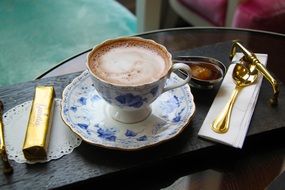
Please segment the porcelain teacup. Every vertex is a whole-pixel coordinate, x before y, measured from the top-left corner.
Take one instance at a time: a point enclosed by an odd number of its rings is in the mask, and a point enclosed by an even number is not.
[[[163,45],[159,44],[152,40],[135,37],[125,37],[108,40],[98,45],[91,50],[87,57],[87,68],[92,78],[94,87],[102,98],[109,103],[108,112],[114,120],[125,123],[135,123],[144,120],[150,115],[151,111],[150,104],[160,95],[166,91],[180,87],[186,84],[190,81],[191,75],[190,67],[188,65],[181,63],[177,63],[173,64],[171,55]],[[166,81],[170,76],[170,74],[178,69],[187,72],[187,77],[178,81],[176,84],[166,85]]]

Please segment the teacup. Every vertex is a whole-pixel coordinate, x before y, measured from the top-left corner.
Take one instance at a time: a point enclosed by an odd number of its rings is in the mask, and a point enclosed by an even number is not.
[[[150,115],[151,111],[150,104],[160,95],[166,91],[180,87],[188,83],[191,77],[190,67],[188,65],[181,63],[177,63],[173,64],[171,55],[165,47],[151,40],[135,37],[123,37],[125,38],[120,38],[108,40],[94,47],[87,57],[87,66],[95,87],[100,96],[109,104],[108,112],[114,120],[125,123],[135,123],[144,120]],[[174,84],[165,86],[167,80],[170,76],[171,73],[178,69],[187,72],[187,77]]]

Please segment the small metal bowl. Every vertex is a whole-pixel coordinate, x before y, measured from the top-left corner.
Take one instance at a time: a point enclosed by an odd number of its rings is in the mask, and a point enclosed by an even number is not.
[[[221,62],[215,59],[210,57],[198,56],[180,56],[173,59],[173,62],[176,63],[180,62],[189,65],[192,70],[192,77],[189,83],[191,87],[202,89],[211,89],[215,86],[221,82],[224,77],[226,72],[226,68],[224,64]],[[215,76],[211,77],[205,78],[202,77],[198,78],[198,74],[196,77],[194,74],[193,67],[194,69],[195,65],[200,67],[198,68],[203,68],[203,67],[208,70],[209,70],[210,73],[215,73]],[[182,71],[180,71],[182,74],[188,76]]]

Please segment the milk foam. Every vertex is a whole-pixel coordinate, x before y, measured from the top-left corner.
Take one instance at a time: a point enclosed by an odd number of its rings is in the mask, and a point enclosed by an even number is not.
[[[126,85],[139,85],[154,81],[160,78],[165,72],[166,66],[163,57],[156,52],[149,49],[143,47],[131,46],[127,47],[123,46],[117,46],[119,47],[114,47],[105,52],[94,60],[95,64],[95,68],[94,73],[100,78],[106,81],[117,84]]]

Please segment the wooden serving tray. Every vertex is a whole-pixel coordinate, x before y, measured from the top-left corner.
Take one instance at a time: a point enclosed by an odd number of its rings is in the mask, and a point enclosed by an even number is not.
[[[163,165],[167,160],[174,164],[182,158],[186,159],[193,157],[200,159],[208,153],[216,152],[222,150],[239,150],[233,148],[207,141],[198,137],[197,134],[200,128],[219,87],[218,86],[211,90],[202,90],[192,89],[196,106],[196,112],[191,122],[181,134],[175,138],[169,141],[147,149],[131,152],[112,150],[102,148],[90,145],[84,142],[70,154],[56,160],[46,163],[33,165],[21,164],[11,161],[14,168],[14,173],[10,178],[0,174],[0,185],[1,189],[26,189],[36,187],[55,188],[65,186],[69,187],[78,184],[89,183],[107,176],[125,175],[126,171],[135,171],[139,172],[141,168],[147,166],[151,169],[159,169],[155,165]],[[270,107],[268,100],[272,94],[271,85],[265,80],[263,80],[259,96],[244,146],[245,148],[252,145],[250,139],[267,140],[274,139],[276,134],[280,134],[284,136],[285,128],[285,98],[284,85],[280,84],[279,106],[275,107]],[[78,76],[80,72],[67,75],[49,78],[41,79],[24,83],[0,88],[0,99],[4,102],[5,111],[19,104],[32,99],[35,85],[54,85],[57,99],[61,97],[62,92],[66,85],[70,83],[74,77]],[[183,55],[209,56],[218,59],[228,66],[230,62],[228,58],[231,42],[225,42],[199,48],[175,53],[174,56]]]

